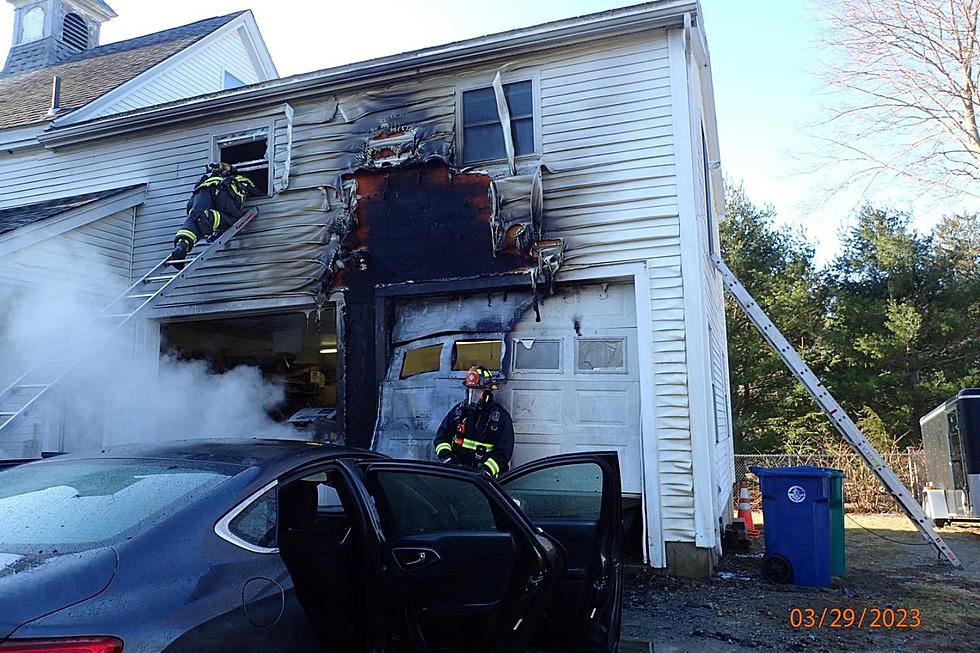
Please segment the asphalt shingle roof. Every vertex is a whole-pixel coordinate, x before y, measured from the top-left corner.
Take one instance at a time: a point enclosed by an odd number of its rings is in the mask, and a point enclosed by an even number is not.
[[[61,107],[64,112],[82,107],[172,56],[236,18],[245,12],[236,12],[147,35],[82,51],[55,65],[41,70],[18,74],[0,76],[0,129],[22,126],[46,121],[51,102],[52,77],[56,75],[61,78]]]
[[[49,219],[70,211],[99,201],[130,190],[137,186],[129,186],[124,188],[112,189],[21,206],[4,209],[0,209],[0,237],[19,228]]]

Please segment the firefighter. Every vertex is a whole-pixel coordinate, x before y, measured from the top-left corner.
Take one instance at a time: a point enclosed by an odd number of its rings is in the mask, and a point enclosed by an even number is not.
[[[466,389],[466,399],[452,408],[441,423],[433,442],[437,458],[442,462],[468,467],[496,477],[508,469],[513,452],[514,438],[512,418],[503,406],[494,401],[492,392],[497,389],[490,372],[485,367],[475,366],[468,370],[463,384]]]
[[[173,267],[179,270],[183,269],[186,257],[200,238],[209,238],[224,231],[238,220],[244,212],[244,204],[248,198],[261,194],[249,178],[238,173],[234,167],[225,163],[213,163],[208,165],[205,173],[197,183],[186,207],[187,217],[180,229],[176,232],[173,250],[169,259]]]

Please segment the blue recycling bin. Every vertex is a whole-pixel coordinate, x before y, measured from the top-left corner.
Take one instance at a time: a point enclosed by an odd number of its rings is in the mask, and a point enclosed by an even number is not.
[[[841,473],[836,470],[811,466],[776,468],[751,467],[751,471],[759,478],[762,497],[766,553],[763,562],[763,574],[767,579],[777,582],[791,582],[798,585],[818,587],[831,587],[832,561],[830,503],[832,492],[831,479]]]

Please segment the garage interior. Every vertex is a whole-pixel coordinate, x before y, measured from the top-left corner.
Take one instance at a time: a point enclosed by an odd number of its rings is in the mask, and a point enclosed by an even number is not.
[[[239,366],[259,367],[264,378],[285,384],[285,400],[268,415],[277,422],[291,422],[298,427],[315,432],[310,436],[320,440],[343,441],[341,345],[338,336],[337,311],[335,304],[329,304],[319,311],[231,316],[213,319],[172,322],[161,325],[161,352],[183,361],[196,360],[206,361],[214,374],[221,374]]]

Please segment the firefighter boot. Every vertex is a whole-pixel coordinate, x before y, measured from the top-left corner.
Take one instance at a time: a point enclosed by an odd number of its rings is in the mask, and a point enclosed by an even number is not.
[[[191,244],[187,239],[179,238],[175,241],[175,245],[169,259],[170,265],[179,271],[185,267],[185,260],[190,250]]]

